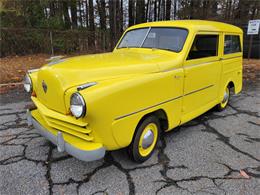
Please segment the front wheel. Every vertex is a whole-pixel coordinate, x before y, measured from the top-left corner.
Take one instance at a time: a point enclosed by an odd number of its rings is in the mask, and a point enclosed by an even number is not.
[[[134,136],[132,142],[129,147],[129,154],[132,160],[133,160],[140,163],[146,161],[152,154],[156,146],[158,139],[160,131],[160,127],[159,120],[154,116],[149,116],[139,124],[136,131]]]
[[[230,96],[230,88],[231,87],[227,86],[224,93],[224,97],[221,103],[218,104],[216,108],[217,108],[218,111],[220,111],[224,110],[227,106],[229,102]]]

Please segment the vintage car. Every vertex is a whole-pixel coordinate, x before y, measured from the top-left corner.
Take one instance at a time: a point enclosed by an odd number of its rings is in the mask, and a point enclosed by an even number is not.
[[[84,161],[91,161],[103,158],[106,152],[127,147],[130,157],[137,162],[142,162],[148,159],[155,149],[160,134],[183,124],[191,120],[214,107],[221,111],[227,106],[230,96],[231,90],[236,94],[242,90],[242,43],[243,33],[241,29],[232,25],[218,22],[194,20],[153,22],[135,25],[126,30],[113,51],[109,53],[73,57],[65,59],[55,58],[40,69],[28,71],[24,81],[25,90],[30,93],[34,105],[27,111],[28,125],[33,125],[38,132],[57,146],[59,151],[64,151],[77,158]]]

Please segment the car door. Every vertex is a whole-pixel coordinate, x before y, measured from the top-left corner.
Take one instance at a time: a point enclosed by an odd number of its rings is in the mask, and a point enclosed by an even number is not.
[[[238,93],[242,88],[242,62],[243,58],[242,47],[241,42],[242,44],[242,36],[241,34],[229,33],[225,33],[224,35],[223,42],[222,42],[224,47],[222,59],[222,67],[223,65],[222,72],[222,82],[221,80],[219,95],[221,100],[223,97],[224,91],[226,87],[227,84],[232,80],[235,85],[235,92]]]
[[[220,46],[221,33],[215,32],[200,32],[194,35],[193,43],[191,45],[185,61],[183,66],[184,70],[184,86],[183,97],[182,118],[181,123],[186,122],[199,115],[207,110],[212,106],[214,101],[216,101],[218,89],[219,87],[221,67],[220,59],[219,44]]]

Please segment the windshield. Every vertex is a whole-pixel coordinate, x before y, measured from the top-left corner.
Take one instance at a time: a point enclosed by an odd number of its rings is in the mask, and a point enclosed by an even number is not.
[[[118,47],[116,48],[133,48],[131,47],[140,48],[151,48],[168,50],[176,52],[180,52],[182,49],[186,39],[188,32],[187,30],[178,28],[152,27],[154,28],[145,28],[135,29],[127,32],[122,39]]]

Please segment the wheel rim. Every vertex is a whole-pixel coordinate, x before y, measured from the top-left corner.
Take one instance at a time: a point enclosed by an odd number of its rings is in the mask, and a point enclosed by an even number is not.
[[[221,105],[222,108],[225,108],[227,105],[229,100],[230,92],[228,86],[225,91],[223,100],[220,105]]]
[[[155,123],[151,123],[147,125],[143,131],[140,137],[139,143],[138,147],[140,155],[144,157],[150,154],[153,150],[155,146],[157,140],[158,134],[158,129],[156,124]]]

